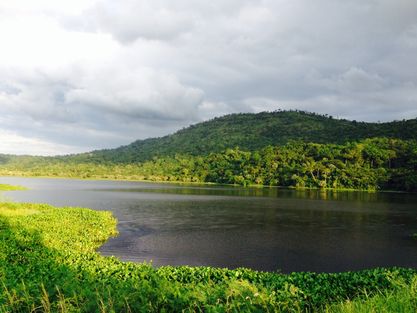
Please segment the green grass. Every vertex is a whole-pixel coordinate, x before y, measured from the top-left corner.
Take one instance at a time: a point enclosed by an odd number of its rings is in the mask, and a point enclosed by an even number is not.
[[[380,313],[389,313],[394,312],[409,313],[413,313],[417,312],[417,276],[415,276],[409,285],[400,280],[395,283],[396,288],[393,290],[380,292],[376,295],[371,297],[366,297],[362,299],[358,299],[351,301],[347,301],[340,304],[327,305],[326,312],[339,313],[367,313],[371,312]]]
[[[284,312],[323,311],[333,303],[344,303],[349,299],[362,299],[399,290],[396,282],[401,281],[406,287],[416,280],[416,270],[398,268],[370,270],[332,274],[300,273],[284,274],[268,272],[259,272],[243,268],[232,270],[207,267],[162,267],[157,269],[146,263],[137,264],[99,255],[95,250],[110,237],[117,235],[116,221],[110,212],[96,211],[79,208],[56,208],[48,205],[30,204],[0,203],[0,312]]]
[[[22,190],[26,190],[27,188],[20,186],[15,186],[7,184],[0,184],[0,191],[5,191]]]

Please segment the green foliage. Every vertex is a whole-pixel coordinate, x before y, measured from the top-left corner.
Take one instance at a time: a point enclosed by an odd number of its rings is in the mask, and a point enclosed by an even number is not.
[[[7,184],[0,184],[0,191],[5,191],[22,190],[26,190],[26,188],[21,186],[15,186]]]
[[[94,250],[107,238],[116,234],[115,229],[116,221],[109,212],[101,212],[77,208],[56,208],[46,205],[1,203],[0,208],[0,278],[2,289],[0,293],[0,312],[249,312],[296,312],[323,308],[330,303],[344,301],[395,289],[394,281],[401,281],[407,284],[415,280],[416,271],[408,269],[380,269],[334,274],[296,273],[288,275],[255,271],[242,268],[233,270],[205,267],[163,267],[156,269],[147,264],[135,264],[101,256]]]
[[[394,289],[388,291],[386,290],[378,292],[375,296],[369,296],[351,301],[351,300],[338,304],[328,305],[325,311],[329,313],[331,312],[338,313],[350,313],[354,312],[361,313],[375,312],[382,313],[398,312],[409,313],[413,313],[417,312],[417,276],[414,276],[410,284],[406,283],[402,280],[394,281]]]
[[[262,149],[268,146],[282,146],[292,141],[311,142],[326,144],[344,144],[350,141],[357,141],[369,138],[379,137],[396,138],[406,140],[417,139],[417,119],[384,123],[368,123],[335,119],[330,116],[300,111],[277,111],[273,112],[263,112],[256,114],[244,113],[228,115],[190,126],[170,135],[159,138],[152,138],[144,140],[139,140],[129,145],[115,149],[94,151],[94,152],[67,157],[67,159],[78,162],[99,163],[107,162],[116,163],[131,163],[148,161],[154,158],[173,157],[178,154],[184,155],[203,156],[213,153],[219,153],[229,148],[239,147],[246,151],[253,151]]]
[[[59,158],[29,158],[12,161],[0,167],[0,175],[16,175],[124,179],[159,181],[207,182],[224,184],[281,186],[299,188],[379,190],[392,190],[417,191],[417,142],[412,140],[407,141],[396,139],[374,138],[355,142],[350,142],[343,145],[291,142],[284,146],[269,146],[258,151],[244,151],[238,148],[227,149],[221,153],[212,153],[206,156],[177,155],[173,157],[156,158],[142,163],[124,164],[108,163],[110,164],[78,163],[65,161]]]
[[[229,270],[203,267],[199,268],[182,266],[184,267],[162,267],[158,271],[167,277],[173,280],[185,283],[200,283],[209,281],[216,284],[220,283],[225,279],[231,279],[235,278],[246,281],[256,285],[260,285],[272,291],[277,303],[283,304],[288,301],[301,308],[317,308],[321,307],[326,303],[336,301],[343,299],[365,296],[367,292],[373,293],[379,290],[391,290],[394,281],[402,279],[408,282],[415,277],[416,271],[412,270],[397,268],[388,270],[381,268],[356,272],[334,273],[330,274],[326,273],[297,272],[286,275],[275,273],[258,272],[249,269],[241,268],[234,270]]]

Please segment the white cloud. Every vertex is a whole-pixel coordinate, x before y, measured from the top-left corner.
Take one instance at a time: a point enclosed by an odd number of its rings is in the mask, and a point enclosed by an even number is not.
[[[25,137],[10,131],[0,130],[0,150],[2,154],[14,154],[25,155],[29,154],[34,155],[47,155],[68,154],[80,152],[87,152],[86,148],[77,147],[73,145],[65,145],[53,143],[34,138]]]
[[[52,17],[39,15],[18,15],[9,17],[0,20],[0,37],[2,41],[2,51],[0,55],[0,65],[12,68],[22,68],[26,69],[30,68],[51,69],[59,70],[60,66],[76,63],[97,63],[101,62],[117,51],[117,44],[112,40],[110,35],[102,34],[93,34],[82,32],[70,32],[66,31],[60,27],[58,22]]]
[[[70,1],[64,0],[39,0],[35,1],[25,0],[15,0],[11,1],[5,0],[0,0],[0,11],[5,11],[11,14],[19,14],[26,13],[30,14],[37,13],[35,14],[50,13],[79,14],[91,6],[96,0],[74,0]]]
[[[181,11],[174,11],[170,8],[154,1],[125,1],[122,3],[111,1],[113,2],[100,2],[86,13],[96,19],[97,27],[100,30],[112,33],[116,39],[124,43],[128,43],[134,41],[138,38],[153,39],[159,39],[163,40],[175,38],[185,32],[193,26],[193,17]]]

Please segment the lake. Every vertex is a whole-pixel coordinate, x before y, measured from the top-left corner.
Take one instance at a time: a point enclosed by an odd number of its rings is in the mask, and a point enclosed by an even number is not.
[[[155,266],[170,265],[212,266],[233,268],[244,267],[260,270],[289,272],[298,271],[335,272],[376,267],[398,266],[417,268],[417,240],[411,236],[417,232],[417,194],[388,193],[300,191],[274,188],[245,188],[241,187],[150,183],[118,181],[95,181],[62,179],[1,177],[0,183],[25,186],[30,190],[5,192],[2,197],[18,202],[48,203],[57,206],[79,206],[112,211],[118,220],[119,236],[108,241],[98,250],[104,255],[113,255],[125,260],[138,262],[151,261]]]

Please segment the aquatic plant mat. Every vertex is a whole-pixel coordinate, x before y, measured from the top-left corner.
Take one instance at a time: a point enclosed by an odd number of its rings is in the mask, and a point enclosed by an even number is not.
[[[155,268],[148,264],[137,264],[99,255],[95,250],[110,237],[116,235],[116,221],[110,212],[96,211],[80,208],[56,208],[48,205],[30,204],[0,203],[0,312],[269,312],[332,311],[348,310],[353,301],[362,302],[400,293],[405,289],[412,296],[415,289],[417,270],[399,268],[379,269],[333,274],[295,273],[287,275],[276,273],[239,269],[232,270],[207,267],[167,267]],[[417,304],[409,300],[406,305],[415,311]],[[342,303],[347,307],[342,307],[337,303]]]

